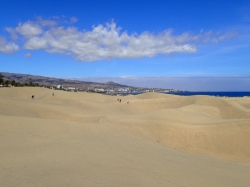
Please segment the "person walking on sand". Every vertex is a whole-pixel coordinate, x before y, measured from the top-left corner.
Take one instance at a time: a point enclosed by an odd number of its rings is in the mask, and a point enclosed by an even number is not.
[[[54,91],[52,94],[54,98]]]

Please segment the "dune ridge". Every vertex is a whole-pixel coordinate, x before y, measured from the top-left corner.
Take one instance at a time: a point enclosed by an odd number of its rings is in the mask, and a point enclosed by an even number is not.
[[[74,93],[42,88],[22,88],[0,88],[0,118],[1,122],[0,131],[3,142],[0,148],[4,153],[0,158],[5,170],[14,172],[16,177],[22,176],[20,167],[24,169],[28,177],[32,169],[34,176],[28,185],[23,178],[18,179],[22,186],[31,186],[37,184],[34,180],[42,176],[53,177],[48,179],[54,186],[63,186],[59,181],[68,175],[78,182],[65,185],[64,179],[64,186],[79,186],[83,183],[88,186],[103,186],[107,185],[122,186],[168,186],[216,186],[231,186],[236,185],[238,181],[232,178],[228,182],[222,181],[230,175],[236,175],[236,170],[240,173],[237,175],[242,181],[240,186],[247,186],[250,181],[247,176],[250,172],[249,164],[250,158],[250,99],[246,97],[242,98],[225,98],[205,96],[180,96],[155,93],[147,93],[134,96],[110,96],[92,93],[78,92]],[[206,162],[212,165],[219,165],[223,168],[230,167],[232,173],[219,177],[213,173],[216,167],[212,167],[205,164]],[[79,164],[84,163],[89,172],[97,172],[98,180],[93,176],[87,174],[81,179],[71,173],[76,173],[80,174],[84,171]],[[183,176],[183,184],[179,179],[172,171],[181,172]],[[174,158],[183,165],[171,165],[168,161]],[[198,169],[198,163],[209,168],[206,172]],[[11,173],[2,175],[2,179],[11,179]],[[161,164],[163,160],[171,166],[170,170]],[[211,176],[217,180],[213,182],[204,184]],[[201,178],[194,180],[189,179],[200,173]],[[36,167],[42,170],[37,170],[29,164],[29,158]],[[170,177],[168,181],[161,172],[167,173]],[[191,163],[196,166],[193,173],[188,170],[193,167]],[[60,173],[60,175],[50,173],[50,169]],[[116,101],[118,97],[123,101],[120,103]],[[31,95],[35,95],[35,99],[31,100]],[[118,178],[110,178],[110,174]],[[20,142],[24,147],[17,146]],[[51,96],[54,90],[56,96]],[[15,185],[15,180],[9,184]],[[106,173],[108,168],[113,169]],[[57,157],[58,161],[51,159]],[[131,179],[131,184],[126,180]],[[20,154],[20,158],[14,156]],[[212,160],[217,157],[220,160]],[[24,168],[29,166],[31,170]],[[11,170],[7,169],[10,164]],[[54,179],[54,175],[59,178]],[[4,186],[8,186],[6,181]]]

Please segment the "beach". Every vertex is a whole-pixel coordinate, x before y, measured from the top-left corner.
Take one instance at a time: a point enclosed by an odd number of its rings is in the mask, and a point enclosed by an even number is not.
[[[152,92],[138,95],[114,96],[83,92],[69,92],[44,88],[29,87],[13,88],[0,88],[0,135],[1,139],[0,148],[0,186],[9,187],[13,186],[24,187],[40,187],[86,186],[90,187],[105,186],[123,187],[127,186],[150,187],[154,186],[183,187],[233,187],[237,186],[244,187],[250,187],[250,97],[242,97],[228,98],[209,96],[180,96],[156,93]]]

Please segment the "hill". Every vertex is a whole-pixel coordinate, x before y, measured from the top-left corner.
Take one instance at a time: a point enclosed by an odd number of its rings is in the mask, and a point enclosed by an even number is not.
[[[24,83],[32,81],[32,82],[37,83],[40,85],[49,86],[62,85],[68,87],[75,87],[85,89],[97,87],[108,88],[112,87],[113,88],[119,88],[130,87],[132,86],[123,85],[110,81],[106,83],[89,82],[85,81],[76,80],[70,79],[56,78],[50,77],[40,76],[25,74],[21,74],[4,72],[0,72],[4,77],[4,79],[10,80],[14,80],[17,82]]]

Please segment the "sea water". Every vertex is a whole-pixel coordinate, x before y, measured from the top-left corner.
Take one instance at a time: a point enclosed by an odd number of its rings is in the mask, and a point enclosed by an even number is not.
[[[185,96],[202,95],[214,96],[223,97],[239,97],[250,96],[250,92],[190,92],[187,91],[183,92],[169,92],[165,94],[171,94]]]

